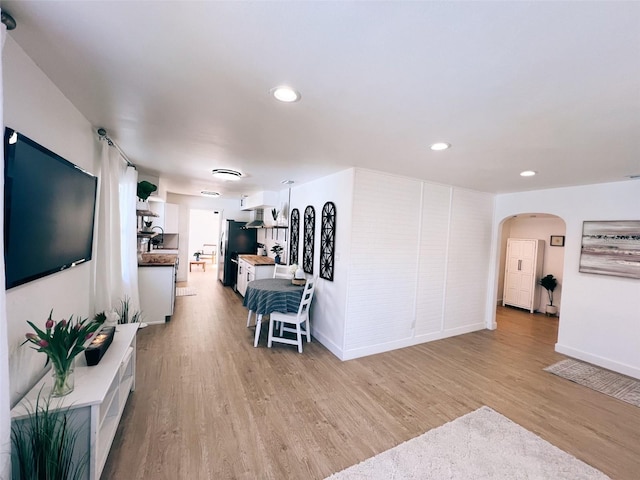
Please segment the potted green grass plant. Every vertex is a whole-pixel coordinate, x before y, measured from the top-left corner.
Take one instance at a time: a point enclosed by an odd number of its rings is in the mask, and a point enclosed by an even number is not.
[[[51,407],[51,398],[42,396],[40,391],[37,398],[35,406],[25,405],[26,417],[13,420],[11,428],[13,479],[26,480],[54,479],[77,480],[83,478],[88,464],[88,455],[84,454],[79,458],[74,457],[74,451],[80,426],[72,419],[69,408],[58,409]]]

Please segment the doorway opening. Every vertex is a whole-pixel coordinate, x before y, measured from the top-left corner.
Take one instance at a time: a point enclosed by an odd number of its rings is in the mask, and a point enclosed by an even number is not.
[[[209,270],[213,272],[216,270],[218,251],[218,244],[220,225],[220,216],[219,211],[199,209],[190,209],[189,214],[188,256],[191,261],[196,259],[196,253],[198,253],[197,258],[205,264],[198,266],[197,271],[204,271]]]
[[[496,303],[500,313],[495,318],[498,329],[509,328],[507,324],[520,321],[532,325],[528,330],[531,335],[541,330],[534,328],[536,318],[541,322],[555,321],[559,323],[560,316],[564,265],[564,241],[557,241],[565,238],[566,224],[563,219],[555,215],[540,213],[521,213],[503,220],[500,227],[499,248],[499,258]],[[538,270],[533,266],[533,277],[529,280],[524,276],[518,277],[508,273],[514,264],[513,259],[507,258],[509,239],[512,239],[512,246],[522,243],[518,240],[537,240],[540,247],[539,257],[542,257]],[[547,314],[547,306],[550,302],[548,291],[539,285],[540,278],[551,274],[557,281],[557,285],[553,292],[553,304],[557,309],[557,314]],[[531,283],[532,303],[525,308],[512,301],[511,296],[514,281],[520,283],[516,288],[520,288],[526,298],[528,283]],[[521,270],[526,263],[526,259],[516,264]],[[515,310],[514,315],[509,315],[509,310]],[[554,341],[557,342],[557,328]]]

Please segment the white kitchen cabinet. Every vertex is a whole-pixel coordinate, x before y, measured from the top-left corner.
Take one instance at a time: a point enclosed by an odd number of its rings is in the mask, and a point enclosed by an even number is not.
[[[88,458],[88,466],[82,478],[92,480],[99,480],[120,421],[130,391],[135,390],[136,338],[138,324],[117,325],[112,343],[98,364],[94,366],[87,366],[84,355],[80,354],[75,358],[74,391],[63,397],[52,399],[50,408],[54,410],[68,409],[68,423],[78,429],[78,433],[74,455],[77,459],[85,454]],[[17,429],[27,416],[27,408],[32,412],[42,388],[42,397],[46,397],[52,389],[51,373],[49,371],[10,412]],[[17,461],[13,460],[14,478],[19,478],[16,470]]]
[[[239,259],[238,262],[237,278],[236,287],[238,293],[244,297],[245,295],[248,282],[248,270],[249,265],[246,261]]]
[[[544,241],[535,239],[521,239],[509,238],[507,244],[503,305],[510,305],[526,309],[533,313],[538,303],[540,289],[537,283],[542,275],[544,247]]]
[[[250,281],[267,278],[273,278],[274,265],[255,265],[240,258],[238,261],[238,266],[237,291],[244,297],[246,293],[247,285]]]
[[[241,200],[242,210],[270,209],[272,207],[277,207],[280,203],[278,192],[272,191],[262,191]]]
[[[160,202],[150,202],[150,210],[159,216],[152,218],[154,226],[158,226],[163,229],[165,234],[177,234],[179,226],[179,205],[175,204]]]
[[[175,299],[176,265],[150,265],[146,266],[139,266],[138,271],[138,277],[140,304],[141,312],[143,321],[149,324],[156,324],[165,323],[168,317],[173,315]]]

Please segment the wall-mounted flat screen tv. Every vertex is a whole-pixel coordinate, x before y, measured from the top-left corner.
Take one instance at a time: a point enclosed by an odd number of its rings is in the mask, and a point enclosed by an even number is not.
[[[4,200],[4,242],[6,289],[11,288],[91,260],[92,252],[97,185],[97,178],[51,151],[12,129],[6,128],[4,140],[5,157]]]

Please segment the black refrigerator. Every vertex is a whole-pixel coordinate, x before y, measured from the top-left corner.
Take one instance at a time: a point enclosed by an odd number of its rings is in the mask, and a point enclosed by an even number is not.
[[[256,254],[257,248],[257,230],[252,228],[245,229],[246,222],[240,222],[232,220],[226,220],[221,232],[219,262],[218,269],[220,281],[226,286],[235,286],[237,278],[237,258],[239,254]]]

